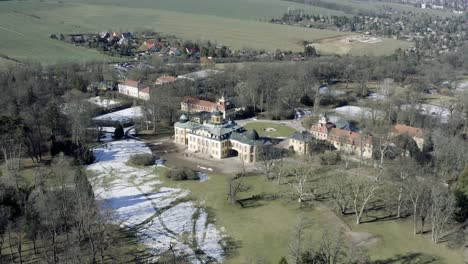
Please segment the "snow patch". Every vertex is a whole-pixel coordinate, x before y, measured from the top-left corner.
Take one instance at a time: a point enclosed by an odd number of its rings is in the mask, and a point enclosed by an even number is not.
[[[158,175],[153,172],[153,167],[147,168],[137,168],[129,166],[126,163],[132,154],[151,153],[150,149],[143,143],[135,140],[123,140],[105,144],[93,149],[97,160],[86,168],[97,176],[91,179],[96,198],[103,201],[103,206],[110,208],[115,212],[114,221],[124,227],[135,228],[139,236],[155,256],[169,249],[169,245],[173,244],[175,251],[180,255],[187,256],[193,263],[222,262],[224,253],[222,246],[222,233],[212,224],[208,222],[207,214],[204,208],[200,208],[192,202],[183,202],[182,198],[186,198],[190,191],[174,188],[163,187]]]
[[[112,121],[123,122],[128,122],[141,117],[143,116],[143,111],[141,107],[139,106],[135,106],[137,107],[133,107],[118,111],[106,114],[93,118],[93,120],[100,121]]]
[[[95,96],[97,97],[89,98],[88,101],[89,102],[105,109],[120,105],[120,102],[110,99],[103,98],[99,96]]]

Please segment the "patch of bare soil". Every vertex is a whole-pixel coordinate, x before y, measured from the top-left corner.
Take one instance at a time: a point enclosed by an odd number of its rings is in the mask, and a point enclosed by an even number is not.
[[[346,233],[346,235],[354,246],[367,249],[372,247],[376,245],[380,240],[379,238],[369,233],[363,232],[354,232],[350,231]]]

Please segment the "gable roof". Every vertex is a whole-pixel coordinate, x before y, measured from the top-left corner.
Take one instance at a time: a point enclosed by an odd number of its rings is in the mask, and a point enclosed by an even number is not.
[[[142,93],[150,94],[150,88],[151,87],[147,86],[143,88],[139,91]]]
[[[139,87],[140,85],[141,84],[137,81],[133,80],[126,80],[122,82],[121,83],[121,84],[133,87]]]
[[[407,134],[412,137],[421,138],[423,138],[423,130],[419,128],[409,126],[401,124],[398,124],[393,127],[393,132],[396,134]]]

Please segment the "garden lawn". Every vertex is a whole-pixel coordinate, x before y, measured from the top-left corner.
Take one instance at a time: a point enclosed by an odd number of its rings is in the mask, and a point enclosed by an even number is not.
[[[244,126],[247,130],[251,130],[255,129],[258,133],[260,136],[265,137],[280,138],[278,137],[290,137],[296,130],[293,128],[286,125],[278,124],[279,123],[261,122],[251,122],[253,123],[249,123]],[[266,129],[268,128],[272,128],[276,130],[276,131],[271,132],[267,132]]]

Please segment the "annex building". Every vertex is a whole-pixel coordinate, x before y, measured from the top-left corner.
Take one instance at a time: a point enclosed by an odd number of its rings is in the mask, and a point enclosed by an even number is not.
[[[174,124],[174,137],[175,143],[187,146],[188,150],[191,152],[203,154],[216,159],[220,159],[237,156],[246,163],[256,163],[260,147],[266,143],[265,139],[260,138],[258,134],[255,130],[249,131],[238,125],[233,121],[226,121],[222,112],[216,106],[211,113],[211,118],[209,122],[198,122],[190,121],[188,117],[184,114],[180,117],[179,121]]]

